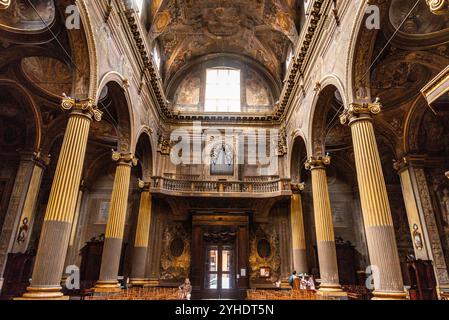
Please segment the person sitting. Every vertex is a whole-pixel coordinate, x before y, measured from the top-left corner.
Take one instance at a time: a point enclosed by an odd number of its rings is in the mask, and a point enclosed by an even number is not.
[[[191,296],[192,287],[190,282],[189,278],[186,278],[184,282],[184,283],[179,286],[179,290],[181,291],[181,300],[190,300]]]

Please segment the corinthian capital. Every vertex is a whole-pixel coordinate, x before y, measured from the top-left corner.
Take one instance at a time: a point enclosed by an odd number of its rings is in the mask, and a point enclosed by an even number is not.
[[[325,156],[311,156],[305,163],[305,167],[307,170],[311,170],[320,168],[324,168],[325,166],[330,164],[331,158],[331,157],[327,155]]]
[[[112,160],[117,162],[120,164],[127,164],[131,166],[136,166],[138,161],[138,159],[131,153],[121,153],[117,151],[113,150],[112,151]]]
[[[361,116],[365,115],[374,115],[380,113],[382,106],[378,97],[374,102],[370,102],[354,103],[350,104],[348,108],[346,108],[340,116],[340,120],[341,124],[350,123]]]
[[[449,0],[426,0],[427,5],[429,6],[432,13],[436,15],[441,15],[448,14],[449,12]]]
[[[63,97],[61,102],[61,106],[63,110],[79,110],[87,114],[92,117],[97,121],[101,121],[102,113],[97,107],[94,103],[94,100],[89,98],[85,99],[74,99],[70,97],[63,93]]]
[[[5,10],[10,6],[11,2],[11,0],[0,0],[0,10]]]

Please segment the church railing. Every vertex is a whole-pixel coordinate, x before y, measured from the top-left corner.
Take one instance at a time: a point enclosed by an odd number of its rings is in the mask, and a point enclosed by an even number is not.
[[[290,194],[290,179],[278,179],[262,181],[229,181],[213,180],[185,179],[176,179],[166,176],[156,176],[152,178],[152,191],[157,192],[173,194],[187,194],[197,195],[201,193],[204,194],[243,194],[256,194],[261,195],[265,194],[270,195],[274,193],[283,194]]]

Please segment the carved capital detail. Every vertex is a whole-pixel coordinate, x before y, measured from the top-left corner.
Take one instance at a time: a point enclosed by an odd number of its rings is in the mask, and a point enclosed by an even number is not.
[[[41,154],[43,153],[39,150],[38,152],[34,152],[33,155],[33,160],[39,165],[44,168],[48,166],[50,163],[50,154]]]
[[[61,106],[63,110],[78,110],[89,115],[89,116],[94,118],[96,121],[100,121],[102,116],[102,113],[97,107],[94,103],[94,100],[89,98],[85,99],[74,99],[70,97],[63,93],[63,97],[61,102]]]
[[[308,159],[305,163],[305,168],[308,170],[318,169],[321,168],[325,168],[325,166],[329,165],[331,160],[331,157],[327,155],[325,156],[313,156]]]
[[[140,179],[138,179],[138,185],[142,192],[143,191],[149,191],[151,184],[150,182],[147,182]]]
[[[305,187],[305,183],[303,182],[301,183],[291,183],[291,189],[292,193],[297,194],[301,193],[304,189]]]
[[[341,124],[350,123],[358,119],[362,116],[366,116],[370,117],[373,115],[379,114],[382,108],[379,98],[375,98],[377,99],[371,103],[367,102],[359,103],[354,103],[350,104],[348,108],[346,108],[340,116],[340,120]]]
[[[430,9],[433,14],[437,15],[441,15],[448,14],[449,12],[449,0],[426,0],[426,2]]]
[[[138,159],[131,153],[121,153],[117,151],[113,150],[112,151],[112,160],[118,162],[118,164],[126,164],[132,166],[136,166],[138,161]]]

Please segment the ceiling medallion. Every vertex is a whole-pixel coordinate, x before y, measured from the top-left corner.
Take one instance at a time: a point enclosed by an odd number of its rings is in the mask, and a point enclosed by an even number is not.
[[[11,2],[11,0],[0,0],[0,10],[4,10],[6,9],[10,6]]]

